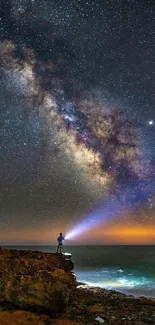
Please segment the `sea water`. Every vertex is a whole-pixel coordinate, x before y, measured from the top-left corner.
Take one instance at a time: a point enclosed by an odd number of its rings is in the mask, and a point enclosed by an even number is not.
[[[72,255],[72,260],[75,266],[74,271],[78,281],[91,285],[109,289],[113,289],[128,294],[132,294],[136,296],[140,296],[155,297],[155,246],[69,246],[64,248],[65,252],[70,252]],[[27,246],[17,247],[9,247],[9,248],[37,250],[44,252],[55,252],[57,247],[51,246]]]

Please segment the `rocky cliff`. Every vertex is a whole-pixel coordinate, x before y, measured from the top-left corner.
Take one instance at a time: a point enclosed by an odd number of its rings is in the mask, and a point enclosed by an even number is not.
[[[14,250],[0,249],[0,302],[9,302],[13,304],[18,308],[36,311],[42,311],[59,312],[63,310],[70,300],[76,287],[76,281],[71,271],[74,266],[71,260],[65,260],[63,255],[47,253],[43,253],[35,251]]]
[[[98,325],[102,324],[109,325],[140,325],[155,324],[155,300],[143,297],[137,298],[113,291],[88,286],[76,287],[76,281],[72,273],[73,265],[72,261],[66,261],[62,255],[28,251],[23,251],[0,249],[0,297],[1,301],[0,310],[0,325],[80,325]]]

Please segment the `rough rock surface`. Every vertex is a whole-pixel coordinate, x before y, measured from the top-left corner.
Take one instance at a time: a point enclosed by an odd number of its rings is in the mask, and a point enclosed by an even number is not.
[[[54,318],[50,315],[33,313],[26,311],[11,309],[13,310],[6,310],[7,306],[1,307],[2,311],[0,313],[0,325],[64,325],[100,325],[99,320],[102,320],[104,325],[140,325],[155,324],[155,301],[144,297],[136,298],[119,293],[115,291],[110,291],[99,288],[94,288],[85,286],[85,288],[77,288],[74,296],[71,302],[67,306],[65,311],[61,314],[57,315],[57,318]]]
[[[30,251],[0,249],[0,301],[2,302],[7,301],[22,309],[41,311],[60,312],[68,303],[76,287],[76,281],[72,273],[70,272],[74,266],[72,262],[64,259],[63,255]]]
[[[70,261],[65,261],[61,255],[27,251],[18,251],[0,250],[0,292],[2,301],[8,301],[14,304],[3,303],[0,307],[0,325],[87,325],[98,325],[102,324],[109,325],[145,325],[150,324],[155,325],[155,300],[143,297],[137,298],[117,292],[94,287],[90,287],[86,285],[75,288],[76,282],[74,277],[71,272],[74,264]],[[34,312],[36,310],[44,310],[40,313]],[[23,310],[18,310],[19,306]],[[29,308],[29,311],[24,310]]]
[[[60,319],[53,319],[47,315],[38,315],[30,312],[24,311],[19,311],[21,310],[17,311],[4,311],[0,312],[0,325],[82,325],[82,323],[67,319],[64,318]]]
[[[132,295],[128,296],[122,293],[117,292],[113,290],[107,290],[95,287],[84,286],[77,289],[76,293],[75,298],[71,305],[68,305],[66,314],[67,314],[69,319],[81,322],[88,325],[97,324],[102,324],[98,321],[94,321],[99,317],[104,321],[103,324],[108,325],[140,325],[155,324],[155,299],[148,299],[144,297],[137,298]]]

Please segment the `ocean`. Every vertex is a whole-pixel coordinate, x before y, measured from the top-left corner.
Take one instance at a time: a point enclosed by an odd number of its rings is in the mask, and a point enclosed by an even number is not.
[[[83,282],[95,286],[97,286],[108,289],[113,289],[127,294],[131,294],[138,296],[155,297],[155,246],[69,246],[64,248],[65,252],[70,252],[72,255],[72,260],[75,264],[74,271],[79,282]],[[45,252],[56,252],[56,247],[52,246],[12,246],[6,248],[35,250]]]

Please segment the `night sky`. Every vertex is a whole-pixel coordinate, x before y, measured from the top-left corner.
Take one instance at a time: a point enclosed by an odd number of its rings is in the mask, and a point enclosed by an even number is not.
[[[0,244],[51,244],[56,243],[57,234],[61,231],[65,234],[86,219],[89,228],[70,243],[109,244],[127,243],[134,244],[155,244],[155,73],[155,4],[151,1],[122,1],[38,0],[1,0],[0,9],[0,144],[1,151],[0,174],[1,182],[0,205]],[[112,216],[106,217],[101,210],[95,214],[99,206],[103,208],[107,201],[113,212]],[[96,227],[89,227],[89,221],[95,215]],[[124,207],[122,211],[114,209],[117,201]]]

